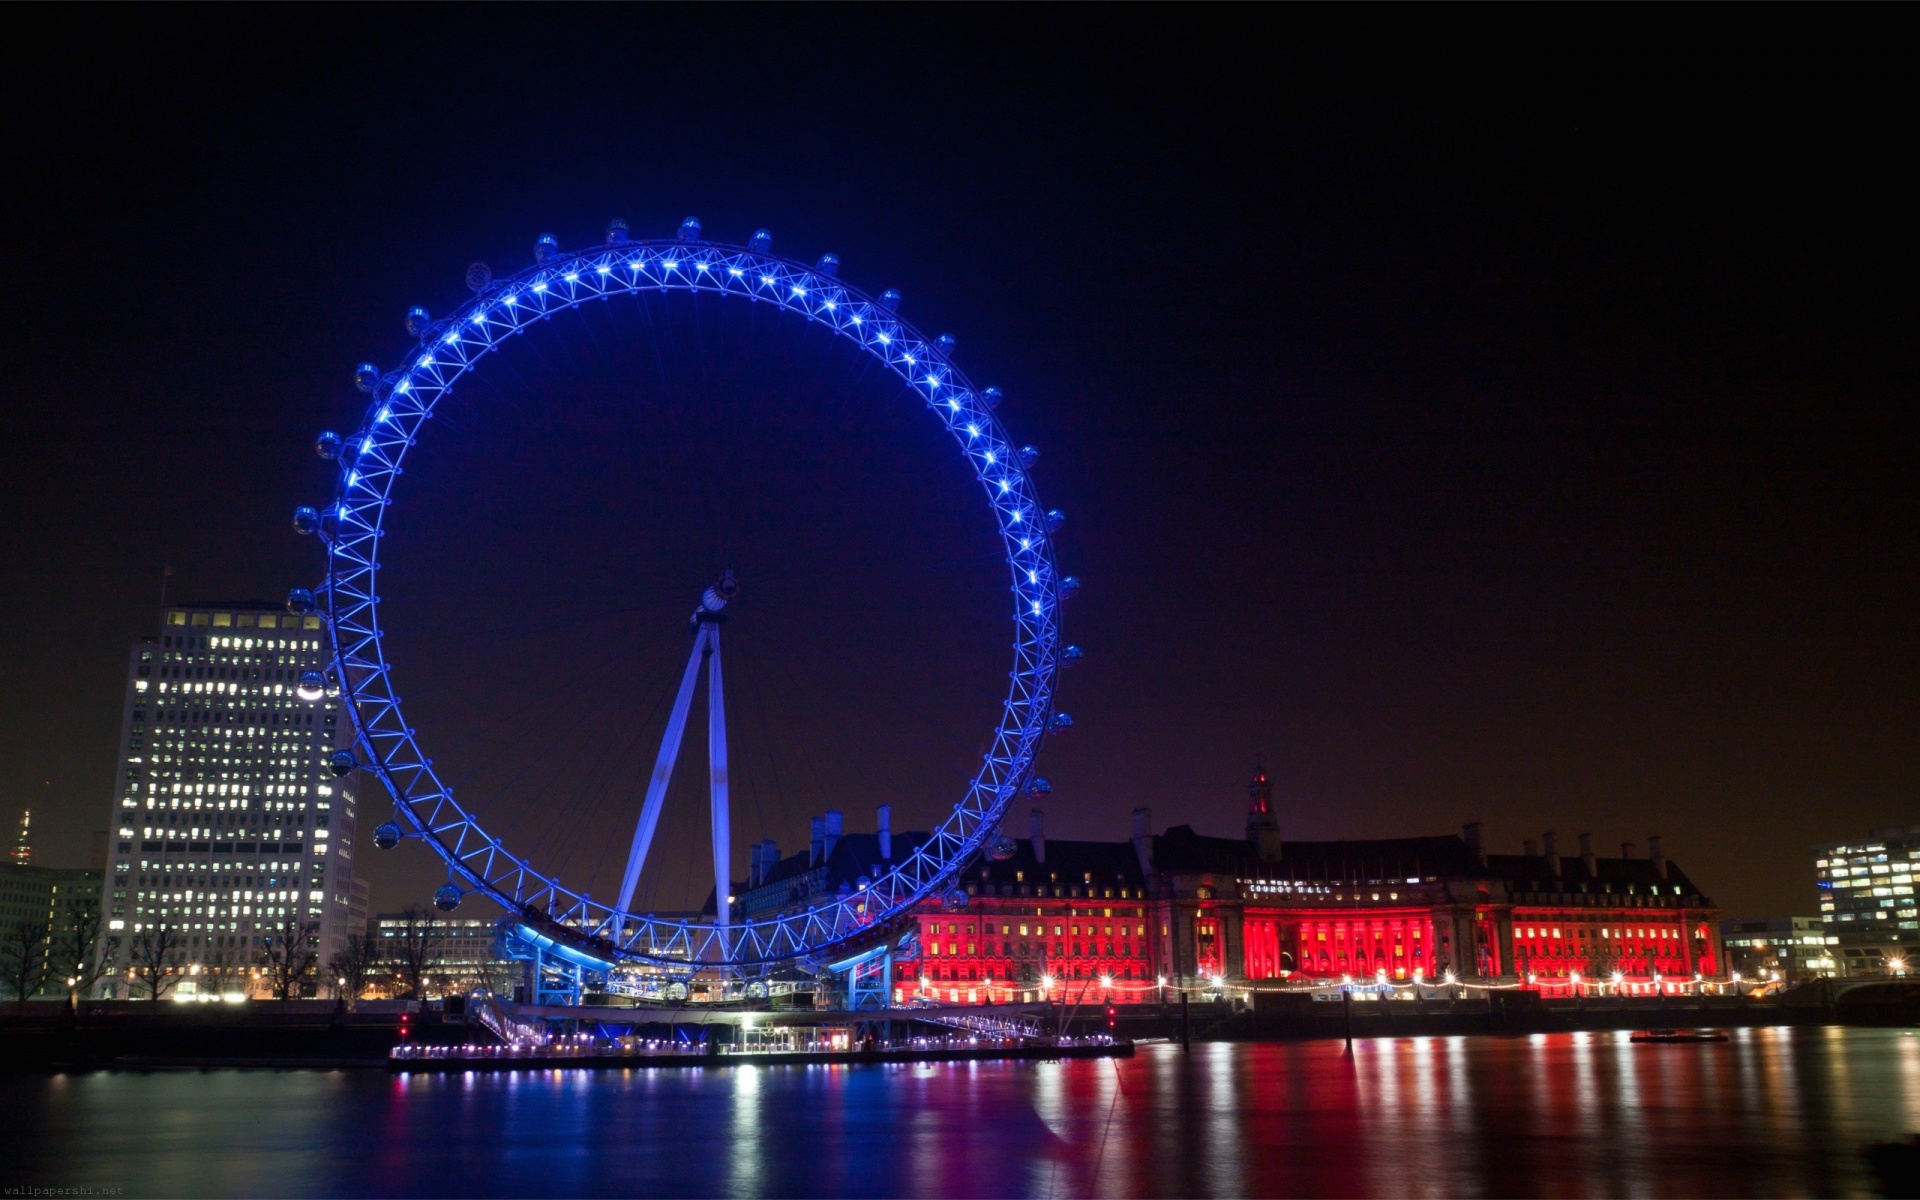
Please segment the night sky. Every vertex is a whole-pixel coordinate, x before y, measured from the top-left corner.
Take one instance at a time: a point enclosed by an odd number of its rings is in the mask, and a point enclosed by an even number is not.
[[[1611,847],[1654,834],[1731,916],[1812,911],[1811,843],[1920,819],[1920,529],[1910,131],[1891,12],[980,9],[430,9],[48,11],[4,82],[11,264],[0,380],[11,449],[0,485],[8,644],[0,710],[0,818],[34,808],[39,861],[78,864],[108,811],[127,646],[156,628],[163,565],[176,598],[276,597],[319,576],[319,547],[289,530],[290,511],[330,494],[313,435],[358,424],[355,363],[399,361],[406,307],[452,308],[470,260],[516,272],[543,231],[584,247],[617,215],[651,238],[693,213],[719,241],[765,226],[795,259],[837,252],[850,284],[903,290],[907,320],[958,337],[963,370],[1004,390],[1011,436],[1041,447],[1041,495],[1068,512],[1061,564],[1086,582],[1066,621],[1088,659],[1063,688],[1078,729],[1045,751],[1051,836],[1123,838],[1129,809],[1235,834],[1256,759],[1273,773],[1288,837],[1436,834],[1480,818],[1496,851],[1551,828]],[[739,874],[750,838],[802,844],[808,815],[836,805],[862,830],[880,801],[922,828],[955,798],[1005,691],[1004,571],[976,485],[934,419],[834,338],[754,306],[681,298],[605,306],[522,339],[459,392],[407,463],[383,584],[401,693],[437,761],[515,846],[610,896],[702,585],[732,563],[745,589],[726,639]],[[704,742],[691,737],[643,897],[671,909],[704,898]],[[381,909],[422,898],[443,874],[417,845],[384,856],[364,848]]]

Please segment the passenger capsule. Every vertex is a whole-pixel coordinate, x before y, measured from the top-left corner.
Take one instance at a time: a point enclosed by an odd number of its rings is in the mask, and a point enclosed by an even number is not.
[[[884,291],[879,298],[878,303],[881,308],[890,313],[897,313],[903,296],[897,289],[889,288]]]
[[[767,254],[771,252],[773,238],[771,232],[763,228],[755,231],[748,242],[748,249],[757,254]]]
[[[948,891],[942,898],[942,902],[947,908],[965,908],[969,902],[969,895],[964,889],[956,887]]]
[[[1066,521],[1066,515],[1062,509],[1051,509],[1046,514],[1048,532],[1056,531],[1062,527]]]
[[[328,766],[332,774],[337,777],[346,775],[358,765],[352,751],[343,749],[335,751],[328,756]]]
[[[831,253],[822,255],[816,264],[814,269],[818,274],[828,277],[837,277],[840,266],[840,261],[837,256]]]
[[[1027,786],[1028,794],[1033,797],[1044,797],[1051,794],[1053,789],[1050,780],[1042,776],[1033,776]]]
[[[950,334],[943,333],[936,338],[935,345],[938,352],[944,357],[951,359],[957,348],[957,340]]]
[[[1049,732],[1056,734],[1061,734],[1070,731],[1074,726],[1074,720],[1068,713],[1056,713],[1048,724]]]
[[[465,282],[469,289],[476,292],[482,291],[491,284],[492,276],[490,266],[482,261],[475,261],[466,269]]]
[[[1065,667],[1071,667],[1076,665],[1084,658],[1084,651],[1076,644],[1070,644],[1061,651],[1060,657],[1061,665]]]
[[[309,589],[299,588],[290,590],[286,603],[286,607],[289,612],[297,615],[306,614],[313,612],[315,604],[313,593]]]
[[[1001,834],[990,843],[986,852],[988,858],[993,861],[1002,862],[1009,860],[1015,856],[1018,850],[1017,843],[1011,838]]]
[[[295,532],[303,536],[310,536],[318,530],[319,524],[319,515],[316,509],[310,506],[298,506],[293,514],[292,523]]]
[[[536,261],[539,265],[546,265],[558,259],[561,255],[559,244],[556,236],[550,233],[544,233],[539,236],[534,246],[534,253]]]
[[[1041,457],[1041,453],[1036,446],[1028,445],[1020,448],[1018,452],[1019,461],[1023,468],[1032,468]]]
[[[614,218],[609,221],[605,231],[605,243],[609,245],[618,245],[627,243],[630,238],[630,228],[628,222],[621,218]]]
[[[1003,398],[1002,390],[996,387],[989,386],[980,393],[980,402],[990,411],[997,409]]]
[[[1068,600],[1077,594],[1081,586],[1080,582],[1075,576],[1069,575],[1061,578],[1058,585],[1058,595],[1063,600]]]
[[[680,223],[677,233],[678,240],[685,242],[696,242],[701,240],[702,230],[701,222],[697,217],[689,216]]]
[[[378,826],[374,832],[374,840],[376,847],[382,850],[389,850],[395,848],[399,843],[402,837],[401,829],[396,823],[388,822]]]
[[[419,339],[424,339],[430,327],[430,316],[427,310],[421,306],[413,306],[406,312],[405,327],[409,335]]]
[[[341,448],[341,438],[337,433],[330,431],[323,431],[316,439],[314,446],[315,452],[321,459],[330,461],[336,458]]]
[[[326,683],[324,676],[319,671],[308,671],[301,674],[295,689],[296,696],[301,700],[311,702],[319,700],[325,695]]]
[[[449,912],[454,911],[460,904],[462,897],[460,889],[450,883],[436,890],[433,896],[433,901],[436,907],[442,911]]]
[[[372,363],[362,363],[357,368],[355,374],[355,382],[358,389],[369,393],[373,392],[380,380],[381,376],[379,369]]]

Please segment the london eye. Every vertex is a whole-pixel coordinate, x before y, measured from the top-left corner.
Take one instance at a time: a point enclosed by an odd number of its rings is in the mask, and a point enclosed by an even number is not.
[[[449,879],[434,901],[448,911],[474,893],[497,904],[518,923],[519,934],[587,969],[605,970],[620,964],[736,969],[827,959],[880,935],[918,904],[964,902],[954,880],[973,858],[999,849],[1001,820],[1017,795],[1044,795],[1050,786],[1033,771],[1045,739],[1071,728],[1073,719],[1056,706],[1056,674],[1080,653],[1062,640],[1062,607],[1079,583],[1057,567],[1056,540],[1066,515],[1043,505],[1033,478],[1038,451],[1011,438],[998,415],[1000,389],[976,386],[956,364],[952,337],[928,337],[901,316],[898,291],[869,295],[840,280],[838,258],[826,254],[810,265],[776,255],[764,229],[740,246],[709,240],[697,219],[687,218],[671,239],[635,240],[623,221],[610,223],[602,245],[567,252],[551,234],[539,238],[531,267],[499,279],[480,262],[467,271],[468,300],[437,320],[416,306],[404,322],[415,344],[391,370],[362,363],[354,381],[369,396],[361,423],[350,435],[321,434],[315,449],[339,470],[332,502],[295,511],[294,526],[324,543],[327,570],[319,586],[290,592],[290,609],[321,614],[332,645],[332,667],[302,680],[303,694],[338,688],[351,723],[350,740],[330,756],[334,773],[373,775],[392,799],[395,816],[373,838],[382,849],[417,839],[444,861]],[[893,390],[953,438],[978,484],[980,505],[1004,553],[1011,656],[1007,690],[968,782],[927,838],[851,893],[818,897],[777,912],[736,919],[729,907],[730,820],[720,638],[726,607],[741,585],[730,571],[689,583],[691,648],[634,830],[618,898],[599,901],[488,829],[475,806],[461,799],[408,719],[396,686],[400,648],[383,625],[378,583],[405,463],[441,404],[507,340],[552,318],[566,319],[594,301],[644,294],[768,305],[833,334],[894,377]],[[699,675],[707,677],[714,905],[700,916],[642,911],[634,887],[648,857]]]

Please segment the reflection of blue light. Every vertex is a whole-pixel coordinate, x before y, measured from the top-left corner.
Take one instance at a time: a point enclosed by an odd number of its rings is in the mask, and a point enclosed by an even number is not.
[[[411,388],[411,383],[410,379],[403,379],[396,385],[395,390],[396,394],[404,395],[410,392]]]
[[[996,455],[994,451],[989,450],[984,453],[984,461],[990,465],[996,463]]]
[[[734,277],[740,277],[743,275],[743,271],[739,268],[735,267],[731,267],[728,269],[730,275]]]
[[[1023,551],[1031,550],[1031,539],[1025,538],[1021,538],[1020,544]]]
[[[1010,484],[1008,480],[1003,479],[999,481],[999,488],[1002,494],[1007,493],[1010,489]]]
[[[910,365],[913,365],[917,362],[913,355],[909,353],[905,353],[903,356],[905,362]]]
[[[577,273],[569,272],[564,277],[567,282],[577,282],[578,278]]]
[[[626,263],[628,269],[632,271],[638,271],[641,267],[641,263],[637,260]]]
[[[504,302],[508,305],[513,305],[517,304],[517,296],[510,294],[504,298]]]
[[[611,267],[605,264],[603,264],[597,267],[598,273],[605,275],[610,273]]]
[[[1027,573],[1028,583],[1037,583],[1037,571],[1029,569]]]
[[[347,482],[349,487],[358,485],[360,477],[357,471],[350,471]]]
[[[476,311],[471,318],[474,324],[484,324],[485,320],[485,315],[484,311]],[[449,341],[452,341],[452,335],[449,335]]]
[[[422,369],[430,367],[434,365],[434,359],[429,355],[423,357],[417,362],[417,367]]]
[[[704,262],[697,262],[695,265],[696,270],[703,272],[709,270],[709,265]]]
[[[1034,601],[1032,604],[1032,611],[1034,615],[1040,615],[1042,608],[1040,601]]]
[[[518,937],[535,945],[548,953],[561,958],[575,965],[592,970],[605,972],[613,969],[613,963],[570,946],[537,931],[525,923],[516,923],[515,933]]]
[[[360,453],[365,454],[370,452],[373,446],[373,440],[370,435],[363,440]]]
[[[540,282],[535,284],[532,290],[538,293],[544,293],[547,289],[547,284],[544,282]]]
[[[392,413],[390,408],[384,407],[377,414],[376,421],[383,423],[388,422],[392,420]]]
[[[449,332],[443,340],[445,344],[451,345],[456,343],[458,339],[457,333]],[[476,313],[476,324],[482,319]]]
[[[791,293],[796,297],[805,295],[806,291],[802,286],[796,285],[791,285]]]
[[[957,397],[949,400],[948,403],[950,410],[957,413],[961,407],[959,399]]]
[[[824,304],[824,308],[829,311],[835,311],[837,308],[837,304],[832,301],[826,301]]]
[[[677,260],[665,260],[663,264],[664,268],[669,271],[676,270],[678,266]]]
[[[1020,510],[1015,510],[1011,516],[1011,522],[1018,523],[1023,520],[1023,512]]]
[[[773,277],[768,275],[762,275],[760,278],[760,282],[764,285],[770,286],[773,285],[775,281]]]
[[[969,424],[965,427],[970,438],[978,437],[980,432],[979,427],[974,424]]]
[[[862,317],[856,315],[851,320],[855,326],[861,326],[864,322]]]
[[[891,345],[891,337],[887,334],[883,332],[877,335],[877,340],[883,345]]]

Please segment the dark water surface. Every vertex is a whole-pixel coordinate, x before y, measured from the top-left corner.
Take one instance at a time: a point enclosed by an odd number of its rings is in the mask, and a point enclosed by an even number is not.
[[[1906,1030],[1833,1028],[1737,1030],[1725,1045],[1630,1046],[1624,1033],[1386,1039],[1358,1042],[1351,1058],[1337,1042],[1142,1047],[1134,1060],[853,1067],[745,1067],[593,1073],[395,1077],[368,1071],[128,1072],[0,1079],[0,1188],[90,1185],[137,1195],[777,1195],[1051,1196],[1170,1195],[1871,1195],[1860,1147],[1920,1131],[1920,1036]]]

